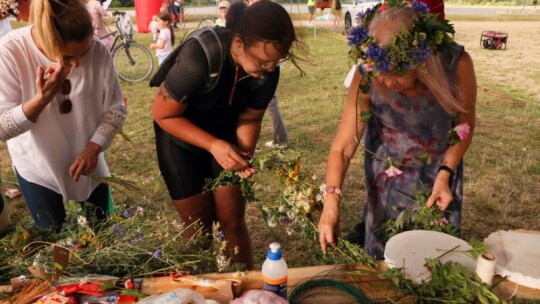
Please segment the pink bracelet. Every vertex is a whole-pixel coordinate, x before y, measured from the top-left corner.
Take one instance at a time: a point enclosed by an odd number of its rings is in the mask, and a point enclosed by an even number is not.
[[[328,187],[326,187],[323,193],[324,198],[328,194],[336,193],[339,196],[341,196],[342,191],[340,190],[342,189],[332,186]]]

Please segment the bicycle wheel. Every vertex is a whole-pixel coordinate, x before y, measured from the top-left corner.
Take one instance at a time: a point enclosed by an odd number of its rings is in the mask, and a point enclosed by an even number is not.
[[[211,27],[214,27],[215,23],[215,20],[211,18],[205,18],[199,23],[198,28],[199,29]]]
[[[147,78],[152,73],[154,64],[153,57],[149,50],[142,45],[136,42],[129,41],[125,44],[122,44],[117,48],[114,51],[112,55],[114,64],[120,78],[125,81],[133,83],[141,81]]]

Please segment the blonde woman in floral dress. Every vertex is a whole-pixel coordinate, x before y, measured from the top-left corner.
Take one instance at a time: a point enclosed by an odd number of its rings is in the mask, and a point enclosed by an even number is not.
[[[426,207],[443,209],[445,216],[456,228],[460,229],[463,185],[463,157],[471,142],[475,124],[476,82],[472,60],[464,49],[452,41],[453,27],[446,22],[429,17],[427,6],[413,1],[412,5],[399,5],[394,8],[382,3],[364,13],[361,24],[349,32],[349,43],[360,64],[349,89],[340,126],[330,150],[326,178],[326,191],[324,207],[319,224],[320,244],[324,253],[329,245],[336,245],[340,217],[339,206],[346,172],[363,136],[364,140],[364,161],[367,197],[359,230],[360,240],[369,255],[382,260],[384,253],[384,239],[376,232],[389,218],[396,218],[400,211],[414,204],[411,198],[419,191],[426,189],[431,191]],[[427,32],[428,23],[438,25],[438,32]]]

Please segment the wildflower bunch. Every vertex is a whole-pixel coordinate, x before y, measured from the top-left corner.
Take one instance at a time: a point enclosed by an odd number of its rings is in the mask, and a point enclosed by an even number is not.
[[[226,272],[231,270],[232,264],[232,259],[231,255],[227,252],[227,248],[228,242],[224,237],[223,232],[219,230],[221,225],[218,223],[213,223],[213,255],[215,258],[216,263],[218,272]],[[234,249],[234,255],[238,254],[239,250],[238,245]]]
[[[264,188],[254,186],[254,179],[240,179],[234,172],[224,171],[214,180],[208,180],[205,189],[212,190],[220,186],[234,184],[241,184],[243,193],[248,201],[259,202],[263,218],[270,227],[280,226],[285,227],[286,233],[290,235],[295,231],[314,233],[309,227],[311,222],[311,215],[314,210],[321,206],[323,200],[321,187],[316,185],[316,176],[305,178],[301,173],[301,163],[300,154],[294,150],[267,149],[257,152],[254,158],[249,161],[251,167],[257,172],[267,176],[273,176],[277,179],[271,182],[267,181]],[[279,189],[269,189],[273,186]],[[260,197],[266,198],[262,201]],[[274,193],[278,193],[277,198]],[[255,190],[257,190],[258,198]]]
[[[183,241],[183,234],[188,228],[179,221],[177,215],[164,211],[146,211],[143,207],[117,206],[117,210],[104,221],[97,222],[87,216],[78,203],[72,201],[68,203],[66,220],[60,232],[39,229],[32,226],[31,219],[18,223],[14,231],[0,239],[0,284],[8,282],[10,278],[22,275],[28,275],[27,270],[28,266],[37,266],[49,273],[53,272],[52,250],[54,246],[60,246],[68,250],[70,254],[69,266],[65,269],[64,274],[71,277],[83,277],[89,274],[107,274],[120,277],[129,276],[144,276],[154,272],[172,271],[177,272],[190,270],[195,272],[200,269],[205,272],[215,270],[215,263],[211,252],[200,249],[198,239],[194,239],[185,245]]]
[[[258,196],[251,201],[258,203],[264,221],[272,228],[283,230],[287,235],[299,234],[311,243],[318,238],[318,230],[311,216],[322,207],[325,184],[319,185],[316,175],[304,174],[302,170],[300,153],[290,149],[283,150],[277,149],[266,149],[258,152],[250,162],[251,166],[259,173],[248,182],[236,180],[237,183],[242,182],[249,186],[248,193],[252,193]],[[344,240],[340,240],[337,247],[330,249],[326,255],[321,253],[317,258],[328,264],[351,263],[359,263],[370,266],[375,267],[375,262],[365,252],[361,247]],[[230,184],[232,173],[224,171],[217,179],[207,181],[207,189],[213,189],[223,184]],[[220,236],[219,231],[214,231],[214,239],[218,239],[218,243],[214,242],[214,247],[219,247]],[[226,258],[218,258],[226,265]],[[215,256],[222,256],[218,252]]]
[[[0,19],[3,19],[11,15],[17,15],[19,14],[18,7],[18,0],[0,0]]]
[[[412,200],[415,204],[402,210],[397,210],[394,205],[394,211],[400,211],[397,217],[388,219],[376,232],[385,242],[393,236],[404,231],[417,230],[428,230],[441,232],[452,235],[457,236],[459,231],[446,219],[443,212],[438,208],[435,207],[429,208],[425,206],[430,195],[430,191],[425,190],[416,192],[413,198],[406,194],[400,193],[406,198]]]

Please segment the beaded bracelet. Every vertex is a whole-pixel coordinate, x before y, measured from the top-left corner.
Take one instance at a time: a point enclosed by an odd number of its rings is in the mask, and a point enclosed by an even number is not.
[[[327,194],[335,193],[339,196],[341,196],[342,191],[340,190],[342,189],[332,186],[328,187],[327,186],[323,192],[323,197],[326,197]]]

